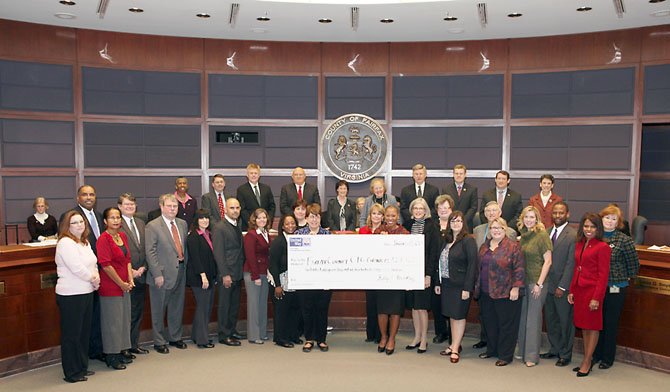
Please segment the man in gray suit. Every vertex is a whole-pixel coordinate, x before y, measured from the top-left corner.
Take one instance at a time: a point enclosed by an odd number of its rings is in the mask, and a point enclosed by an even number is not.
[[[130,352],[134,354],[148,354],[149,351],[139,346],[138,342],[143,315],[146,292],[146,274],[147,268],[145,246],[145,222],[135,217],[137,208],[135,196],[131,193],[124,193],[119,196],[117,203],[122,216],[122,225],[120,231],[125,233],[128,239],[128,245],[131,257],[132,270],[135,286],[130,292],[131,300],[131,334],[130,338],[131,344]]]
[[[170,353],[166,343],[183,350],[188,346],[182,341],[182,324],[184,304],[185,284],[185,272],[187,260],[186,238],[188,229],[185,221],[177,217],[178,203],[174,194],[165,194],[160,196],[159,201],[161,216],[148,223],[145,229],[145,240],[146,258],[149,269],[147,279],[150,289],[150,298],[154,347],[156,351],[162,354]],[[164,318],[167,309],[167,331],[164,325]]]
[[[217,280],[221,283],[218,295],[218,335],[220,343],[230,346],[240,346],[242,336],[236,332],[236,326],[240,303],[241,287],[243,283],[243,266],[245,258],[244,254],[242,233],[239,220],[240,212],[240,204],[236,198],[228,198],[224,219],[214,225],[211,231],[211,235],[214,255],[218,270]]]
[[[224,176],[221,174],[215,174],[212,178],[212,191],[204,194],[201,198],[201,207],[210,211],[210,221],[212,225],[222,220],[225,213],[226,203],[228,196],[224,194],[225,186],[226,186]]]
[[[489,226],[488,223],[484,223],[474,228],[473,232],[478,250],[482,245],[486,241],[489,230]],[[502,210],[496,201],[489,201],[484,208],[484,213],[488,222],[494,219],[501,217]],[[487,346],[487,338],[482,317],[481,319],[481,313],[479,318],[481,327],[480,332],[480,341],[474,344],[472,348],[482,348]],[[506,231],[507,237],[512,240],[516,241],[516,233],[512,228],[508,227]]]
[[[304,169],[300,167],[296,167],[292,172],[292,182],[283,186],[281,190],[280,199],[280,211],[282,215],[289,215],[293,213],[293,206],[295,202],[302,199],[309,205],[310,204],[315,203],[320,205],[320,195],[317,187],[311,184],[305,182],[306,176]]]
[[[546,281],[548,292],[545,304],[544,312],[548,338],[551,346],[550,351],[539,355],[544,359],[559,357],[555,365],[560,367],[567,366],[571,361],[572,352],[575,329],[573,322],[573,306],[568,303],[567,298],[569,288],[573,275],[576,231],[568,225],[569,211],[568,205],[563,202],[557,202],[552,208],[552,218],[554,225],[547,229],[553,244],[552,259],[552,264]]]

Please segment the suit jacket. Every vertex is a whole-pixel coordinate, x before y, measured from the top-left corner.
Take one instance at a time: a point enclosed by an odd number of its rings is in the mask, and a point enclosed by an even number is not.
[[[413,181],[413,183],[401,189],[401,200],[400,211],[403,221],[408,221],[412,218],[409,209],[410,203],[417,198],[416,191],[416,185]],[[435,206],[435,200],[439,195],[439,189],[425,181],[423,189],[423,197],[426,201],[430,210],[432,217],[437,217]]]
[[[179,267],[178,258],[178,253],[170,229],[166,224],[163,218],[160,217],[149,222],[145,227],[145,241],[146,259],[149,269],[147,276],[147,283],[151,286],[155,286],[154,278],[163,276],[164,280],[163,288],[167,290],[174,288],[177,281]],[[184,255],[184,263],[187,263],[188,259],[186,241],[188,231],[186,221],[179,218],[175,218],[175,223],[179,232],[181,244]]]
[[[240,204],[241,210],[241,214],[242,230],[246,232],[249,218],[253,211],[259,208],[265,209],[268,213],[268,218],[271,222],[274,217],[276,208],[273,193],[271,189],[268,185],[259,182],[258,185],[261,203],[259,204],[257,199],[249,182],[248,181],[238,187],[236,197]]]
[[[553,223],[552,214],[553,206],[560,201],[563,201],[562,197],[552,192],[552,194],[549,199],[547,203],[546,207],[543,205],[540,193],[538,193],[530,197],[528,204],[537,208],[540,213],[542,222],[546,228],[552,227]]]
[[[472,233],[474,228],[473,225],[473,219],[478,207],[478,188],[466,182],[463,185],[460,197],[458,196],[458,192],[454,181],[449,181],[441,193],[449,195],[454,199],[454,205],[451,210],[463,212],[470,231]]]
[[[367,225],[367,220],[369,213],[370,209],[374,203],[374,195],[369,195],[371,196],[366,197],[365,201],[364,206],[359,217],[359,227],[363,227]],[[390,205],[394,205],[399,207],[396,197],[390,194],[386,194],[386,198],[383,207],[385,208]],[[402,214],[399,218],[399,222],[401,225],[403,221]]]
[[[119,231],[125,233],[128,239],[128,244],[131,256],[131,260],[132,268],[136,270],[143,266],[147,267],[145,245],[146,241],[145,236],[145,222],[134,217],[134,221],[140,238],[139,243],[136,237],[132,232],[127,224],[125,219],[122,218],[122,225]],[[146,273],[137,278],[134,279],[136,283],[144,284],[146,280]]]
[[[548,293],[553,294],[558,286],[568,291],[574,270],[574,260],[575,246],[577,231],[568,225],[561,231],[553,246],[552,257],[552,262],[546,282]],[[550,236],[553,229],[553,225],[546,230]]]
[[[487,276],[482,277],[482,279],[488,279],[489,291],[489,296],[494,299],[509,298],[510,291],[514,287],[524,287],[525,277],[525,262],[521,248],[518,242],[510,240],[509,238],[503,238],[496,250],[490,254],[489,272]],[[479,250],[480,269],[481,267],[481,262],[489,251],[490,240],[488,240]],[[480,286],[481,280],[477,278],[475,286],[475,297],[479,297]]]
[[[248,231],[243,240],[244,244],[245,262],[243,268],[243,272],[249,272],[252,280],[260,279],[260,275],[266,275],[268,268],[269,249],[271,240],[268,234],[268,241],[260,234],[258,234],[255,230]]]
[[[330,228],[331,231],[340,231],[340,211],[341,207],[337,198],[329,200],[326,213],[323,222],[324,226]],[[355,202],[347,198],[344,208],[344,212],[346,224],[346,230],[351,231],[355,230],[355,219],[356,211]]]
[[[218,199],[215,191],[211,191],[201,196],[201,208],[209,210],[210,214],[210,220],[212,225],[217,222],[221,221],[220,211],[219,213]],[[231,197],[224,192],[222,197],[225,207],[225,200]]]
[[[89,234],[87,239],[94,253],[97,257],[97,240],[88,220],[88,212],[78,205],[71,210],[76,210],[83,214],[85,218],[85,222],[89,230]],[[104,233],[105,227],[102,215],[99,211],[93,210],[95,216],[97,221],[100,234]],[[64,212],[59,218],[59,225],[62,220],[65,214]]]
[[[597,300],[602,304],[608,285],[608,280],[610,268],[611,250],[606,242],[592,238],[585,247],[585,239],[575,244],[575,270],[570,287],[570,292],[575,292],[575,286],[584,287],[593,287],[592,298],[585,298],[587,302],[593,299]],[[590,291],[582,289],[580,292],[585,293]]]
[[[230,275],[233,281],[238,281],[243,279],[242,271],[245,258],[242,233],[240,227],[233,225],[225,219],[215,224],[211,229],[211,235],[214,251],[214,255],[218,271],[217,281],[221,281],[224,276]]]
[[[506,221],[509,227],[517,231],[516,228],[519,216],[523,208],[522,199],[521,195],[508,187],[503,204],[501,207],[502,212],[502,216]],[[480,206],[480,218],[483,224],[488,222],[484,214],[484,210],[487,203],[491,201],[497,201],[497,190],[495,187],[485,192],[482,197],[482,202]]]
[[[281,190],[280,199],[280,211],[282,215],[289,215],[293,213],[292,207],[298,199],[297,192],[295,184],[292,181],[291,183],[284,185]],[[303,186],[303,200],[309,204],[315,203],[320,204],[320,196],[317,187],[309,183],[305,182]]]
[[[439,227],[433,222],[431,218],[425,219],[424,230],[424,251],[425,255],[424,264],[424,271],[426,276],[431,276],[431,281],[435,279],[438,266],[440,247],[441,242],[440,238]],[[414,220],[412,219],[403,223],[404,228],[409,232],[411,232],[412,225],[414,224]]]
[[[186,271],[186,286],[202,288],[202,282],[201,273],[205,273],[210,284],[210,288],[213,288],[217,278],[217,268],[212,249],[210,247],[205,238],[196,231],[192,231],[187,238],[187,245],[189,252],[189,262]]]
[[[283,233],[281,233],[270,243],[269,254],[269,264],[268,268],[271,275],[272,275],[275,287],[280,287],[281,284],[280,279],[280,274],[288,270],[287,253],[287,240]]]
[[[488,223],[477,226],[473,231],[473,235],[475,239],[478,250],[483,245],[486,240],[487,231]],[[506,231],[507,237],[511,240],[516,241],[516,231],[508,227]]]
[[[449,250],[448,260],[449,272],[448,285],[451,287],[459,287],[466,291],[473,292],[479,269],[478,258],[478,249],[475,241],[473,237],[469,235],[454,244]],[[448,244],[444,240],[440,252],[441,253]],[[439,262],[439,254],[438,256],[438,264]]]

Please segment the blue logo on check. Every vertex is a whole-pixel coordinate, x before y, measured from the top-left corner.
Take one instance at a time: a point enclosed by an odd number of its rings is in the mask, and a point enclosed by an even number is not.
[[[302,247],[303,243],[302,238],[290,238],[290,246],[293,247]]]

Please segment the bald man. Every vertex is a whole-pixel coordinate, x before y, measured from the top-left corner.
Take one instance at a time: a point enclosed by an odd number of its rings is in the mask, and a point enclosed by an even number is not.
[[[280,210],[282,215],[288,215],[293,213],[293,206],[297,200],[302,199],[309,205],[315,203],[320,205],[320,197],[319,192],[316,186],[306,183],[306,175],[304,169],[300,167],[296,167],[292,172],[292,182],[283,186],[281,190],[280,201]]]

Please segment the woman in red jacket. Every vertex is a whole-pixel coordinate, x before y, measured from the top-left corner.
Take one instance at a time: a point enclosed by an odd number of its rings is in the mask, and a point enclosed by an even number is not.
[[[582,218],[579,226],[575,248],[575,268],[567,299],[569,303],[574,305],[574,323],[576,327],[582,329],[584,348],[584,357],[580,366],[572,369],[577,372],[577,377],[584,377],[589,375],[593,365],[592,357],[603,325],[602,312],[602,306],[607,286],[610,266],[611,248],[602,240],[604,231],[601,217],[594,213],[586,213]]]
[[[270,240],[268,231],[271,225],[266,209],[258,208],[249,216],[248,231],[244,239],[245,262],[243,267],[245,287],[247,295],[247,334],[249,342],[255,344],[263,344],[267,338],[267,315],[268,281],[267,276]]]

